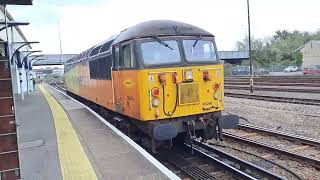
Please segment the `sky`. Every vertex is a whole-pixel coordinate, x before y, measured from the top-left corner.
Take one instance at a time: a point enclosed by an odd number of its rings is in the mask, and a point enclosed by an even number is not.
[[[20,26],[29,41],[40,41],[39,45],[33,45],[33,50],[42,50],[45,54],[60,53],[59,40],[59,26],[61,34],[62,50],[64,54],[77,54],[106,39],[112,35],[116,34],[125,29],[138,23],[150,20],[162,19],[175,20],[180,21],[198,26],[210,32],[216,36],[217,45],[219,50],[234,50],[236,42],[243,39],[248,35],[247,20],[247,7],[246,0],[200,0],[196,1],[186,0],[90,0],[70,0],[66,1],[46,0],[33,0],[33,6],[11,6],[8,8],[10,13],[16,21],[25,21],[30,22],[30,26]],[[320,30],[320,21],[319,14],[320,0],[250,0],[251,20],[251,32],[254,37],[260,39],[271,37],[275,31],[281,29],[307,31],[312,32]]]

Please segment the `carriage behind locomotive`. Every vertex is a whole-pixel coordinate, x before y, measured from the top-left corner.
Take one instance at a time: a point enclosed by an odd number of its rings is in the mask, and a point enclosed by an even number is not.
[[[224,108],[224,93],[223,86],[224,78],[223,65],[220,63],[214,38],[212,34],[200,28],[184,23],[172,21],[149,21],[124,30],[118,35],[112,37],[106,41],[91,48],[65,63],[65,86],[69,94],[95,107],[102,112],[111,116],[113,122],[126,124],[129,129],[128,132],[134,132],[130,129],[139,129],[154,142],[170,141],[179,134],[185,134],[192,138],[199,135],[205,139],[215,137],[222,139],[222,128],[233,128],[239,120],[234,116],[221,116]]]

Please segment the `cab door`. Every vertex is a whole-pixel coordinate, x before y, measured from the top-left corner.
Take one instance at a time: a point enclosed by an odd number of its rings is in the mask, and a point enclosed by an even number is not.
[[[136,102],[138,99],[137,95],[138,91],[138,82],[137,73],[136,68],[137,70],[137,64],[133,48],[133,44],[129,43],[120,46],[118,50],[118,58],[117,55],[117,49],[115,49],[115,54],[116,58],[115,59],[118,63],[116,68],[115,79],[114,81],[116,85],[115,92],[115,100],[116,98],[115,108],[117,112],[127,115],[132,117],[138,111],[136,106]]]
[[[112,91],[113,96],[114,110],[118,112],[120,111],[119,107],[120,105],[121,99],[120,91],[121,93],[120,78],[120,67],[119,63],[120,57],[120,48],[121,47],[117,46],[113,48],[113,59],[112,76],[112,86],[113,93]]]

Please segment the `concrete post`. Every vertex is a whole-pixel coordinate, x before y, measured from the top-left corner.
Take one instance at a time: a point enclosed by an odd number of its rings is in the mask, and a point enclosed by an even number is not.
[[[27,93],[30,94],[30,90],[29,92],[30,89],[29,84],[30,83],[29,78],[29,70],[28,69],[25,70],[26,72],[25,71],[26,75],[26,81]]]

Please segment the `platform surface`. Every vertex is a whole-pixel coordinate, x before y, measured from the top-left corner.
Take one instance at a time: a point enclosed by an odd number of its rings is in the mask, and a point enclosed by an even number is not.
[[[48,93],[55,99],[64,110],[79,141],[87,159],[88,159],[97,179],[149,179],[170,179],[159,168],[150,161],[110,128],[100,121],[96,116],[83,106],[75,101],[64,95],[59,93],[47,86],[43,86]],[[21,170],[22,179],[71,179],[63,175],[65,170],[63,167],[64,156],[61,156],[61,151],[73,152],[77,149],[70,150],[66,149],[61,150],[61,140],[59,140],[59,125],[56,124],[54,111],[46,100],[47,96],[45,97],[42,92],[38,90],[26,96],[23,102],[17,95],[16,100],[17,117],[19,125],[18,130],[18,139],[20,148]]]
[[[57,180],[62,179],[62,175],[60,166],[60,162],[58,152],[56,134],[52,114],[47,102],[41,92],[37,91],[30,94],[26,94],[24,100],[22,101],[20,96],[16,95],[15,97],[16,115],[18,125],[17,129],[19,146],[20,163],[22,179],[30,180],[35,179],[33,180],[48,179]]]

